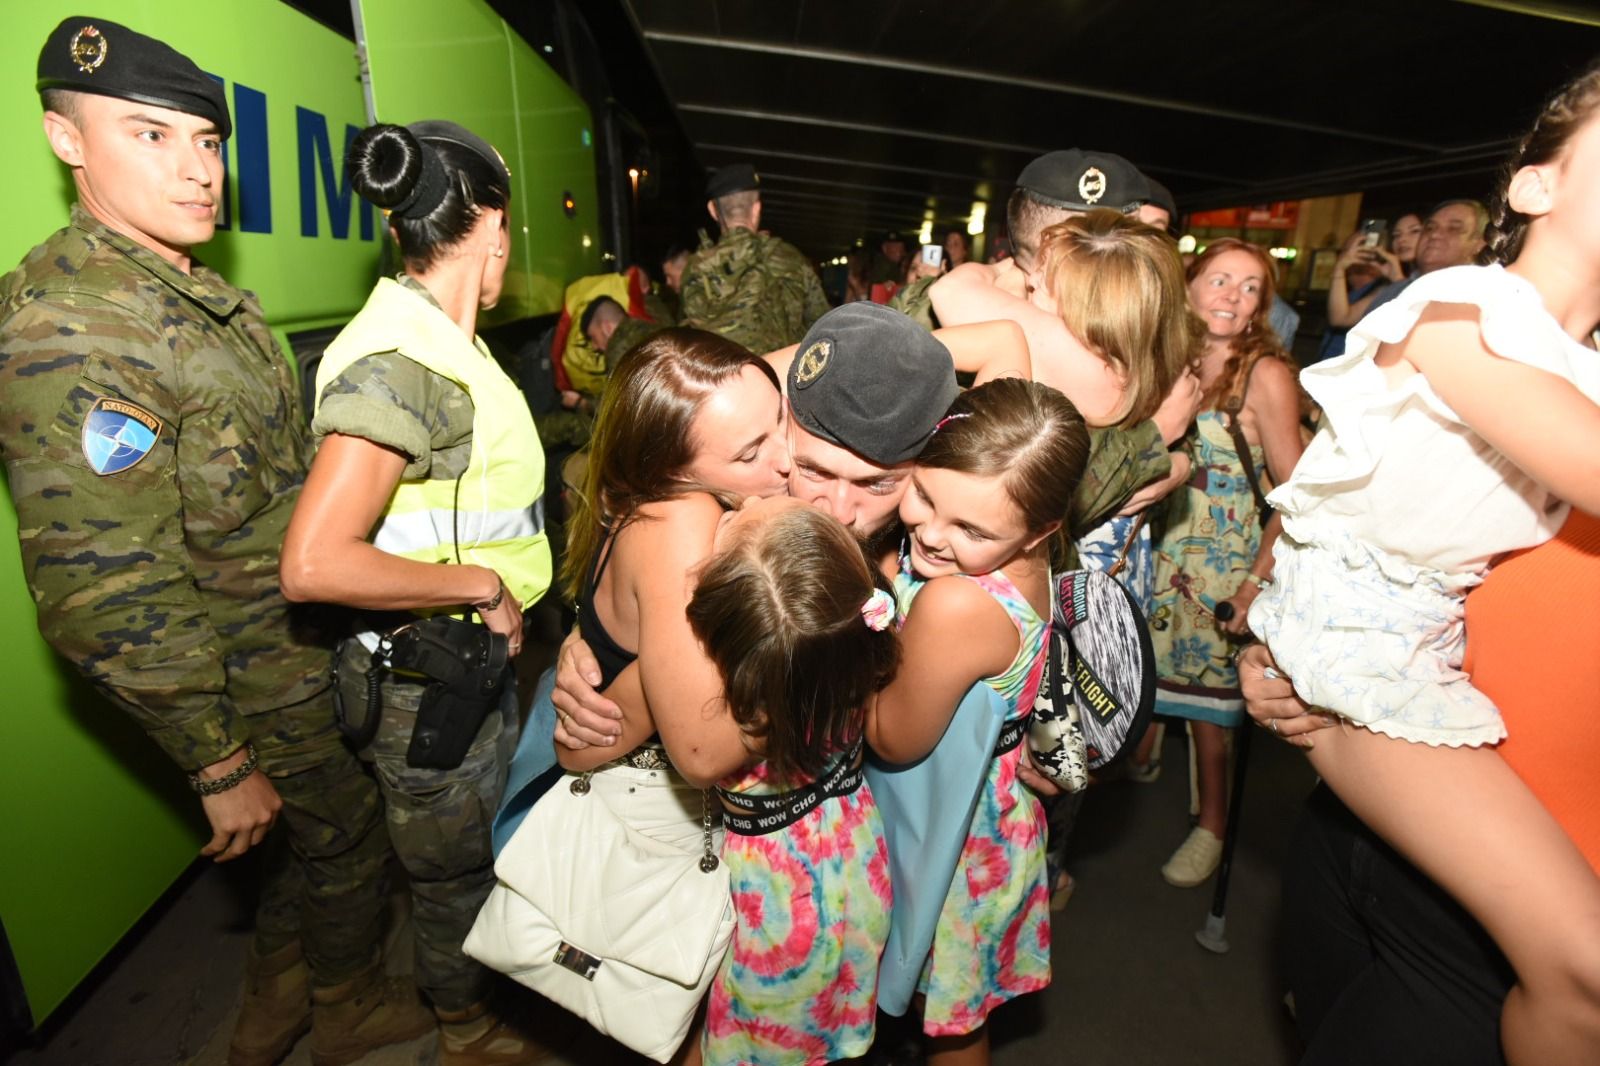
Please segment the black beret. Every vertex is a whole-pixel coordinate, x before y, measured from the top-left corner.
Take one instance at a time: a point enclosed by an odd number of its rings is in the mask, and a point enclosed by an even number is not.
[[[1163,184],[1147,176],[1148,194],[1146,198],[1146,202],[1165,209],[1171,217],[1172,221],[1176,223],[1178,214],[1175,199],[1169,189]]]
[[[849,303],[823,314],[802,339],[787,374],[788,398],[795,418],[805,429],[878,465],[888,467],[917,457],[959,392],[951,356],[946,346],[902,313],[865,301]]]
[[[1140,204],[1150,199],[1147,179],[1135,166],[1123,157],[1110,153],[1070,149],[1051,152],[1030,162],[1019,175],[1016,184],[1042,203],[1074,211],[1086,211],[1099,207],[1130,213]]]
[[[222,84],[203,73],[192,60],[160,41],[106,19],[83,16],[65,19],[50,33],[38,58],[36,90],[69,90],[120,98],[195,115],[213,122],[224,139],[231,134],[231,120]]]
[[[743,191],[760,190],[760,181],[753,165],[748,163],[726,165],[710,173],[706,187],[706,195],[708,199],[715,199]]]

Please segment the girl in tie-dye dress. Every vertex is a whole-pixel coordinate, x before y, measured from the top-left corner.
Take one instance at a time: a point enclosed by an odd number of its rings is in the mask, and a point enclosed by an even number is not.
[[[1056,389],[1019,379],[1000,379],[959,396],[919,458],[900,511],[908,536],[897,589],[909,604],[901,631],[902,669],[875,703],[867,724],[868,743],[890,763],[919,760],[941,742],[962,695],[975,683],[988,684],[1005,699],[1008,710],[919,982],[931,1063],[987,1061],[987,1016],[996,1005],[1050,983],[1050,936],[1044,853],[1046,822],[1041,804],[1018,776],[1026,756],[1025,733],[1046,661],[1050,592],[1048,539],[1059,528],[1088,452],[1087,434],[1079,414]]]
[[[732,944],[710,988],[702,1049],[705,1062],[717,1066],[811,1066],[864,1055],[874,1039],[878,966],[889,927],[890,888],[881,818],[861,771],[863,722],[868,701],[893,672],[897,658],[892,599],[850,532],[829,516],[794,499],[778,496],[730,513],[717,535],[717,553],[704,567],[688,610],[691,628],[723,676],[728,709],[747,737],[750,759],[718,784],[727,831],[721,855],[728,867],[736,921]]]

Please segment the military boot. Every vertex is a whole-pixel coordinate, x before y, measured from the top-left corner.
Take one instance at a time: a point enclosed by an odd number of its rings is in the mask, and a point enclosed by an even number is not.
[[[550,1050],[519,1031],[494,1013],[486,1004],[481,1003],[459,1011],[435,1010],[440,1024],[440,1066],[525,1066],[543,1061],[552,1054]]]
[[[384,977],[377,962],[356,977],[334,986],[312,988],[312,1030],[311,1059],[314,1066],[342,1066],[356,1061],[374,1049],[419,1038],[434,1028],[434,1016],[422,1003],[410,977]]]
[[[310,976],[298,940],[267,955],[259,955],[253,942],[246,963],[244,998],[231,1039],[228,1056],[229,1066],[271,1066],[284,1056],[312,1026]]]

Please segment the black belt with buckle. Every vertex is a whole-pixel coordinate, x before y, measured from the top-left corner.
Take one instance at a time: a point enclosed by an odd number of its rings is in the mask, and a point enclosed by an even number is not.
[[[852,794],[860,787],[863,777],[861,756],[862,744],[858,741],[831,772],[812,784],[780,794],[756,795],[717,789],[725,805],[735,810],[723,810],[723,824],[728,831],[745,836],[767,835],[791,825],[819,806],[826,799]]]

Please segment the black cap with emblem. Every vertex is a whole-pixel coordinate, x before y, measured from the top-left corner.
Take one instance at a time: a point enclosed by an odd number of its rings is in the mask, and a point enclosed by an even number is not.
[[[741,163],[724,166],[715,170],[708,177],[706,188],[707,199],[714,199],[744,191],[759,190],[760,184],[759,177],[753,165],[748,163]]]
[[[1145,202],[1152,204],[1165,210],[1169,216],[1170,222],[1175,222],[1179,219],[1175,199],[1170,191],[1165,185],[1154,179],[1146,177],[1147,191]]]
[[[61,22],[49,35],[38,59],[36,89],[76,91],[120,98],[199,116],[214,123],[224,139],[231,134],[231,120],[222,84],[205,74],[192,60],[162,42],[107,19],[76,15]]]
[[[872,302],[853,302],[827,312],[807,331],[787,372],[788,397],[796,422],[814,435],[845,448],[878,465],[888,467],[917,457],[959,392],[950,352],[942,343],[903,314]]]
[[[1128,214],[1150,198],[1147,179],[1133,164],[1121,156],[1104,152],[1067,149],[1048,153],[1030,162],[1019,175],[1016,184],[1042,203],[1074,211],[1086,211],[1096,208],[1109,208]]]

